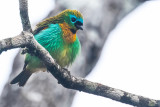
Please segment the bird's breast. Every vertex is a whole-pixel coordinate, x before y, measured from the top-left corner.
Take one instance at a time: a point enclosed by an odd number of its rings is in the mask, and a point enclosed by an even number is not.
[[[64,40],[68,43],[72,43],[76,41],[76,33],[72,33],[69,26],[66,22],[62,22],[64,23],[59,24],[62,30],[63,34],[64,35],[62,35]]]

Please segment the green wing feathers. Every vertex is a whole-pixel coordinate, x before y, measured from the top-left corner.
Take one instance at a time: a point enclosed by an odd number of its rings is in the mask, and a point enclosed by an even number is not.
[[[39,32],[46,28],[51,24],[55,24],[62,23],[64,21],[63,18],[64,20],[63,15],[59,14],[58,16],[51,17],[44,20],[38,24],[36,26],[35,30],[33,32],[34,35],[38,34]]]
[[[46,48],[46,49],[56,61],[57,63],[63,67],[68,66],[74,61],[76,57],[79,52],[80,48],[80,43],[77,37],[76,40],[74,43],[71,43],[69,44],[64,41],[62,35],[63,35],[62,30],[59,25],[60,24],[50,24],[47,29],[45,29],[40,32],[36,35],[34,36],[37,41],[45,48]],[[43,64],[38,64],[36,63],[36,65],[34,64],[36,62],[39,62],[40,62],[38,58],[35,56],[31,56],[28,54],[26,58],[26,59],[28,62],[32,63],[32,67],[34,66],[35,67],[41,66]],[[32,61],[33,62],[33,61],[35,62],[33,64]]]

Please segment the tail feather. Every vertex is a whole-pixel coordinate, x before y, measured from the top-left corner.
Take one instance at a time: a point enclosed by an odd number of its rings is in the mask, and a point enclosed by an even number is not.
[[[21,86],[24,86],[29,78],[29,77],[33,74],[28,71],[24,70],[20,73],[20,74],[13,79],[10,84],[14,84],[18,83],[20,87]]]

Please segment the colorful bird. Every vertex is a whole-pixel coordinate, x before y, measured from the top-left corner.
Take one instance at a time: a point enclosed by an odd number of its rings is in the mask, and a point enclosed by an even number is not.
[[[79,29],[82,30],[83,30],[82,25],[83,27],[83,17],[79,11],[67,9],[67,10],[62,11],[61,13],[53,17],[48,18],[41,22],[37,25],[35,30],[33,31],[34,37],[51,55],[61,67],[67,67],[73,63],[75,59],[81,48],[81,46],[78,37],[77,38],[76,33]],[[25,63],[23,69],[23,71],[16,77],[11,81],[11,84],[19,83],[19,86],[24,86],[27,81],[32,74],[40,70],[42,71],[46,71],[47,70],[45,66],[39,58],[35,56],[29,55],[31,54],[26,54],[25,59]]]

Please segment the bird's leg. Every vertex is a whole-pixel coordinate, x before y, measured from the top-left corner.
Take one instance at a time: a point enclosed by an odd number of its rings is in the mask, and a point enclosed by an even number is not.
[[[68,71],[68,69],[66,68],[62,68],[66,71]]]
[[[25,54],[28,53],[29,49],[28,48],[24,48],[24,50],[23,48],[21,54]]]
[[[67,71],[68,74],[71,75],[69,70],[66,68],[61,68],[66,71]]]
[[[22,49],[22,50],[21,54],[25,54],[28,53],[32,55],[35,55],[32,53],[36,53],[34,49],[30,48],[26,48]]]

